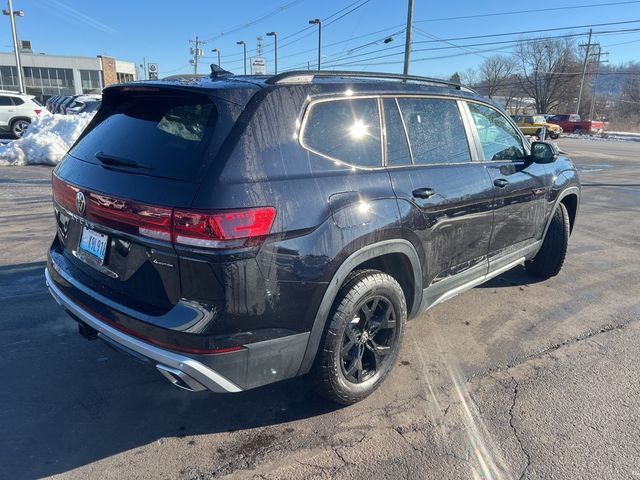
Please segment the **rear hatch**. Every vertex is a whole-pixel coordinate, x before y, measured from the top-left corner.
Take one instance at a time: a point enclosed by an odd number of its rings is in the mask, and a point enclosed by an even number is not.
[[[188,208],[205,172],[229,129],[229,111],[224,112],[225,123],[219,121],[221,108],[238,108],[195,90],[137,86],[106,89],[102,106],[89,126],[53,173],[54,204],[59,234],[54,245],[72,268],[74,278],[100,294],[124,306],[149,315],[160,315],[173,307],[181,297],[180,266],[172,241],[172,224],[175,210]]]

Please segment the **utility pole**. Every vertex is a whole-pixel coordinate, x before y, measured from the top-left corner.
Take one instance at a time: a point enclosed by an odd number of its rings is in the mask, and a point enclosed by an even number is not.
[[[403,75],[409,75],[410,58],[410,54],[412,43],[413,10],[414,0],[408,0],[407,24],[406,27],[405,49],[404,60]]]
[[[11,25],[14,50],[17,72],[19,88],[20,93],[25,93],[25,89],[23,75],[22,67],[18,43],[17,28],[16,30],[15,16],[24,16],[23,10],[13,11],[12,0],[8,0],[8,10],[3,10],[3,14],[9,16]]]
[[[591,46],[597,45],[591,43],[592,35],[592,30],[590,28],[588,38],[588,43],[578,45],[581,47],[586,47],[585,55],[583,63],[582,75],[581,79],[578,99],[575,113],[578,114],[579,112],[582,97],[585,78],[589,55]]]
[[[599,68],[601,61],[601,55],[608,55],[610,52],[602,52],[600,44],[598,46],[597,63],[595,75],[591,106],[590,111],[589,120],[593,120],[594,116],[595,103],[597,92],[597,86],[598,80]],[[607,61],[602,62],[606,63]]]
[[[189,40],[190,43],[194,44],[194,48],[191,49],[191,52],[194,57],[193,59],[194,71],[194,75],[197,75],[198,63],[199,59],[202,55],[202,50],[201,46],[205,44],[206,42],[199,40],[199,36],[195,36],[195,40]]]

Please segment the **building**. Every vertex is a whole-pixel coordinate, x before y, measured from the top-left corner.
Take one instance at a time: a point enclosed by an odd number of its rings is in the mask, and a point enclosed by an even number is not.
[[[54,95],[77,95],[91,93],[100,93],[105,86],[114,83],[137,80],[135,63],[118,60],[114,58],[100,55],[96,57],[62,56],[37,53],[22,48],[20,55],[23,68],[24,81],[26,92],[42,99]],[[0,90],[10,90],[19,91],[19,85],[15,63],[15,57],[13,52],[0,52]]]

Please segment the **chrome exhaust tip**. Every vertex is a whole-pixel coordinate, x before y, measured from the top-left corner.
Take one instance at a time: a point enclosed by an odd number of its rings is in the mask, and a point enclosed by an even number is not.
[[[182,389],[193,392],[207,390],[207,388],[188,375],[181,371],[161,364],[157,364],[156,367],[159,372],[171,383],[175,386]]]

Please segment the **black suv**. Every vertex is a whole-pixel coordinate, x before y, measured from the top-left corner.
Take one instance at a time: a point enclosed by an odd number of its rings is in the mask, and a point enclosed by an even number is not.
[[[365,398],[381,383],[397,359],[406,320],[519,264],[542,278],[557,275],[563,263],[579,203],[580,187],[574,164],[548,143],[527,142],[507,114],[468,88],[433,79],[386,74],[304,71],[265,77],[212,74],[212,78],[131,83],[105,88],[101,109],[52,175],[57,234],[49,251],[46,281],[53,296],[79,324],[80,332],[152,363],[174,385],[195,391],[237,392],[310,372],[325,396],[345,404]]]

